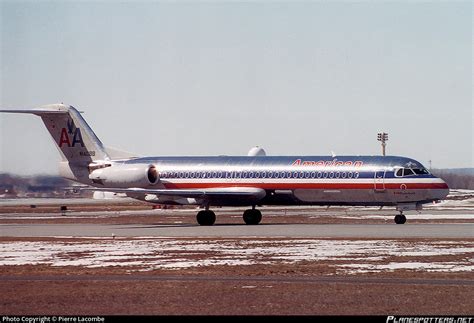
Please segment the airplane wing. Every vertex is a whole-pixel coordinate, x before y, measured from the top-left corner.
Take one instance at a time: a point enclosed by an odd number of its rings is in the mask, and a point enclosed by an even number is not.
[[[236,201],[237,200],[241,201],[246,205],[258,202],[265,197],[266,193],[264,189],[248,187],[225,187],[221,188],[193,189],[154,189],[132,188],[82,188],[82,190],[103,191],[109,192],[124,193],[131,197],[136,196],[153,195],[186,198],[193,198],[210,202],[218,200],[227,199]]]

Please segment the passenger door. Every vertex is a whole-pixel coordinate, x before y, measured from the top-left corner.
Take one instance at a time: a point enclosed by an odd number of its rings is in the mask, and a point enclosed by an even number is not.
[[[377,191],[384,191],[385,189],[385,185],[384,181],[385,175],[386,170],[381,170],[379,171],[375,171],[374,176],[374,190]]]

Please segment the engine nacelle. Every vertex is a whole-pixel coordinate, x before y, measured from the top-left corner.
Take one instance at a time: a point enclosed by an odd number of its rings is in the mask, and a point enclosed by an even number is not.
[[[122,165],[112,165],[108,167],[96,169],[91,172],[89,176],[93,183],[103,185],[107,187],[122,188],[131,188],[129,187],[146,188],[159,183],[159,178],[158,171],[154,165],[140,164],[124,164]]]

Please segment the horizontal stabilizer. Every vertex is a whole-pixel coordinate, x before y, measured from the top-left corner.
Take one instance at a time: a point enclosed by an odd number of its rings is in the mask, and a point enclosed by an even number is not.
[[[0,110],[0,112],[9,113],[13,113],[30,114],[34,114],[39,116],[43,115],[54,114],[66,114],[69,112],[67,111],[63,111],[51,109],[24,109],[22,110]]]

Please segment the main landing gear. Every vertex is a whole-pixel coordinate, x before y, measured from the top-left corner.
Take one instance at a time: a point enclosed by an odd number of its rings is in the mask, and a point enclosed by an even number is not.
[[[260,211],[253,206],[253,208],[252,209],[248,209],[243,213],[243,217],[244,221],[247,225],[255,225],[259,224],[262,218],[262,215]]]
[[[207,207],[205,208],[207,209],[199,211],[196,217],[198,223],[202,226],[211,226],[215,223],[216,217],[215,213]],[[259,224],[262,218],[261,212],[253,206],[253,209],[247,209],[243,214],[243,218],[244,222],[248,225],[255,225]]]
[[[404,224],[406,222],[406,218],[404,214],[403,215],[403,211],[400,211],[400,214],[396,215],[394,219],[395,223],[398,224]]]
[[[207,208],[206,209],[206,210],[199,211],[196,217],[198,223],[203,226],[211,226],[215,223],[216,217],[215,213]]]

